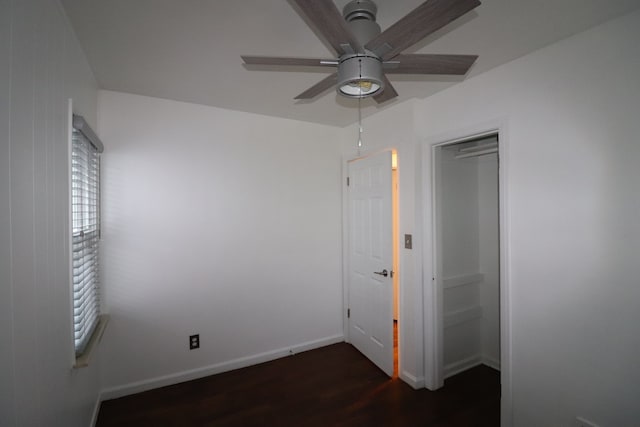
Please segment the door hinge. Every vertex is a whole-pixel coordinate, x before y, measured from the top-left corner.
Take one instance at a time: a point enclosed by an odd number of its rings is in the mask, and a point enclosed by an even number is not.
[[[348,176],[346,179],[347,186],[351,185],[350,184],[350,179]]]
[[[350,318],[350,308],[348,308],[347,311],[347,318]]]

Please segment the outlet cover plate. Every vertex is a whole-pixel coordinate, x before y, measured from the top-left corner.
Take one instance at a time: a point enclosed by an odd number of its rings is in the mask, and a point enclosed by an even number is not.
[[[191,335],[189,338],[189,348],[190,350],[197,349],[200,347],[199,334],[194,334],[196,335]]]

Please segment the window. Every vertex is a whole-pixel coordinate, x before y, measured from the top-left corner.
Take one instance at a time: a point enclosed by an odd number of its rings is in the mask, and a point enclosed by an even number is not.
[[[74,335],[76,358],[81,357],[85,352],[91,339],[97,333],[100,316],[98,244],[100,236],[100,163],[99,154],[102,150],[102,144],[88,126],[82,117],[73,115],[73,123],[71,160],[72,261],[73,301]]]

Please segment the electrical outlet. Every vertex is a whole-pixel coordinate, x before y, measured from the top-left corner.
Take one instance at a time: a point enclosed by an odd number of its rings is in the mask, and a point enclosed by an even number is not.
[[[596,424],[581,417],[576,417],[574,424],[574,427],[598,427]]]
[[[200,346],[199,334],[194,334],[196,335],[191,335],[189,338],[189,350],[198,349]]]

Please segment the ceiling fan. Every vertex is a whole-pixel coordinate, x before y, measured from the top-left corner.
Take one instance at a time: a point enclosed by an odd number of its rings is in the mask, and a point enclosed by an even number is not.
[[[478,55],[403,54],[402,51],[480,5],[480,0],[427,0],[383,32],[375,20],[378,6],[371,0],[353,0],[344,7],[342,17],[333,0],[290,0],[295,3],[310,25],[317,33],[323,36],[336,52],[338,59],[320,59],[283,57],[241,56],[246,65],[337,67],[338,70],[294,98],[297,99],[311,99],[333,86],[337,86],[337,92],[345,97],[360,98],[372,96],[379,104],[399,96],[385,74],[441,74],[464,75],[476,60]]]

